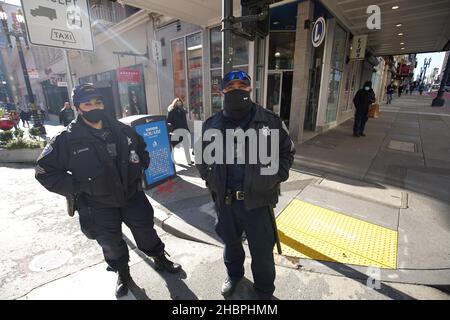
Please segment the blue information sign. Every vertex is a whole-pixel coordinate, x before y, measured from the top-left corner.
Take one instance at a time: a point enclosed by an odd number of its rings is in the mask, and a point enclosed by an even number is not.
[[[144,138],[150,157],[150,163],[149,167],[145,172],[147,185],[151,186],[168,178],[172,177],[175,173],[174,165],[171,156],[171,148],[166,123],[163,119],[163,121],[151,122],[144,124],[135,126],[136,132]]]
[[[132,126],[140,136],[142,136],[146,144],[146,150],[148,151],[150,158],[150,165],[145,171],[145,182],[146,188],[150,188],[171,178],[176,175],[175,167],[171,155],[171,148],[165,116],[133,116],[126,118],[120,120]]]

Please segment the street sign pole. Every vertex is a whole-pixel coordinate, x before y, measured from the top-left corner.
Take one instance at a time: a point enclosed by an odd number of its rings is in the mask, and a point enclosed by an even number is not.
[[[223,9],[222,32],[222,56],[223,54],[222,61],[222,77],[231,71],[232,71],[233,63],[232,64],[234,52],[232,44],[233,19],[233,0],[222,0]]]
[[[432,102],[432,107],[443,107],[445,103],[444,93],[445,91],[445,86],[447,85],[449,77],[450,77],[450,59],[448,59],[444,74],[442,78],[440,87],[437,96]]]
[[[68,94],[71,105],[72,106],[73,106],[72,93],[74,86],[74,82],[73,80],[71,67],[69,58],[68,51],[67,50],[63,50],[64,54],[64,58],[66,66],[67,78],[67,86]]]

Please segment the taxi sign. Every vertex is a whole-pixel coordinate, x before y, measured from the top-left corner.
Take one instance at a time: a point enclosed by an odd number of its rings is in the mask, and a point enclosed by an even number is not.
[[[21,0],[28,35],[30,42],[35,45],[47,46],[68,49],[87,51],[94,51],[94,46],[90,20],[88,0]]]

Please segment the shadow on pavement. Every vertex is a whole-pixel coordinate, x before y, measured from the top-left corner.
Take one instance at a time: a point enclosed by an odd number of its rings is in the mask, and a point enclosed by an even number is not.
[[[158,273],[161,278],[165,281],[170,294],[172,300],[198,300],[198,298],[188,287],[183,280],[188,277],[183,269],[182,271],[176,274],[171,274],[163,271]],[[145,263],[154,269],[155,269],[154,263],[149,257],[139,250],[129,238],[123,233],[123,237],[125,241],[130,248],[135,251],[138,256],[142,258]],[[138,286],[133,282],[135,286],[132,286],[130,289],[135,296],[137,300],[150,300],[150,299],[145,292],[146,291]]]
[[[368,281],[373,281],[373,279],[367,275],[360,272],[352,268],[348,265],[341,264],[332,258],[327,256],[322,253],[317,251],[312,248],[307,246],[288,236],[281,232],[280,232],[280,240],[282,239],[284,243],[288,243],[292,247],[300,252],[320,258],[315,258],[314,260],[330,268],[346,277],[367,285]],[[379,282],[380,286],[380,289],[372,289],[394,300],[416,300],[415,298],[396,289],[382,282]],[[326,261],[330,262],[332,263],[326,263]]]

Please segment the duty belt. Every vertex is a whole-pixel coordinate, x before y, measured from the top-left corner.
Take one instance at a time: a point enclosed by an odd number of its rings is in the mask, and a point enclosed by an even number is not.
[[[240,201],[244,201],[245,197],[245,192],[243,191],[237,191],[229,189],[226,190],[225,202],[227,205],[231,205],[233,200]]]

